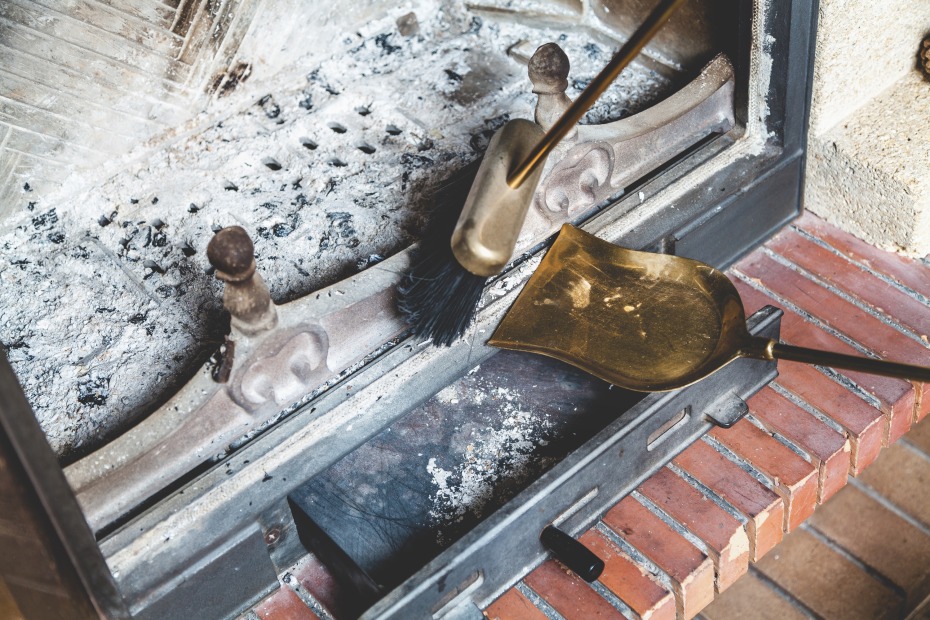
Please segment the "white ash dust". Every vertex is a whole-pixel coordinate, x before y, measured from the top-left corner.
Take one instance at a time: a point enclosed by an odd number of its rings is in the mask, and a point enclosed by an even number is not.
[[[203,131],[159,148],[90,191],[48,205],[32,201],[24,187],[17,228],[0,238],[0,341],[54,450],[65,458],[94,448],[170,396],[219,344],[228,324],[220,302],[222,287],[213,279],[204,251],[215,229],[242,224],[254,239],[258,267],[277,303],[292,300],[353,274],[410,244],[425,221],[427,188],[479,156],[494,130],[510,117],[532,118],[535,101],[524,68],[505,53],[521,40],[535,46],[552,40],[560,42],[573,62],[569,95],[574,97],[609,59],[611,50],[590,42],[584,34],[481,19],[455,3],[443,3],[437,11],[419,16],[420,34],[400,36],[393,16],[364,25],[363,31],[346,34],[344,53],[308,67],[302,76],[286,76],[251,106],[220,120],[200,119]],[[586,118],[595,123],[637,111],[666,93],[668,81],[635,65]]]
[[[547,445],[546,432],[552,425],[548,416],[525,410],[520,406],[525,400],[518,390],[486,385],[461,385],[457,383],[446,388],[436,396],[441,403],[456,404],[463,400],[470,404],[484,404],[485,417],[495,419],[494,425],[483,426],[479,425],[459,429],[464,435],[455,443],[464,445],[457,462],[441,462],[435,457],[430,458],[426,468],[436,489],[431,496],[432,507],[429,516],[442,544],[445,530],[471,516],[481,516],[486,505],[500,493],[499,484],[505,480],[518,486],[531,475],[526,466],[539,459],[533,453],[540,446]]]

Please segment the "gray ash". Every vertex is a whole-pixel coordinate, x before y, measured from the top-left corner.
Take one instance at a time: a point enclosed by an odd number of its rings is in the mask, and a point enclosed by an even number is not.
[[[433,190],[482,153],[494,131],[509,118],[532,118],[534,102],[524,68],[506,54],[520,40],[536,45],[560,39],[574,65],[572,77],[585,81],[602,67],[584,33],[541,29],[472,15],[459,3],[443,3],[436,12],[403,19],[407,36],[399,34],[397,21],[406,11],[399,9],[365,25],[363,34],[347,33],[348,43],[336,54],[307,59],[305,75],[282,75],[233,112],[226,98],[197,121],[198,130],[149,151],[148,156],[127,160],[126,168],[97,187],[65,199],[20,207],[18,228],[0,237],[0,342],[18,344],[7,353],[53,449],[67,458],[68,451],[86,452],[172,395],[221,344],[229,319],[221,307],[222,290],[203,251],[216,229],[242,224],[253,236],[259,270],[279,304],[311,293],[403,249],[419,237],[435,204]],[[617,117],[624,108],[634,112],[667,93],[663,81],[636,66],[586,119],[593,123]]]

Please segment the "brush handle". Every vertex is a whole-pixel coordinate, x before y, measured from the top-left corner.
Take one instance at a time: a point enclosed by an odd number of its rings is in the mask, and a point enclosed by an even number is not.
[[[857,371],[872,374],[906,379],[930,384],[930,367],[900,363],[788,345],[774,340],[760,339],[753,339],[751,350],[746,352],[747,356],[769,360],[777,359]]]
[[[506,185],[506,175],[512,164],[529,151],[542,135],[542,129],[534,122],[523,119],[512,119],[497,131],[490,142],[465,202],[451,239],[451,250],[459,265],[474,275],[486,278],[498,274],[511,259],[543,169],[537,169],[523,186],[515,190]]]
[[[607,65],[589,84],[542,138],[530,153],[507,175],[507,183],[510,188],[515,189],[519,188],[562,139],[575,125],[618,76],[623,69],[633,60],[670,17],[686,0],[661,0],[638,29],[631,36]]]

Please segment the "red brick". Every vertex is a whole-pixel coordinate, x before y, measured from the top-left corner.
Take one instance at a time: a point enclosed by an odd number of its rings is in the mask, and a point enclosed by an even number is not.
[[[785,531],[792,531],[811,515],[816,505],[818,482],[817,470],[812,464],[802,458],[764,431],[755,426],[744,418],[728,429],[713,429],[710,434],[733,452],[747,461],[773,482],[773,488],[786,502]]]
[[[930,313],[925,305],[913,297],[875,276],[873,272],[861,268],[848,260],[813,242],[790,229],[786,229],[770,241],[766,246],[831,285],[884,314],[897,323],[920,335],[930,335]],[[930,280],[930,269],[925,276]]]
[[[836,330],[843,333],[882,358],[907,363],[923,365],[930,363],[930,348],[915,341],[863,310],[758,251],[740,262],[736,269],[750,278],[762,279],[769,290],[793,303],[801,309]],[[843,370],[842,372],[862,384],[858,374]],[[914,409],[909,409],[912,417]]]
[[[263,620],[319,620],[318,616],[304,604],[294,591],[288,585],[283,585],[277,591],[262,601],[253,611]]]
[[[926,297],[930,297],[930,268],[920,262],[892,252],[881,250],[849,234],[838,229],[809,213],[804,213],[794,224],[830,245],[845,255],[889,277]]]
[[[605,569],[599,580],[604,586],[624,602],[644,620],[674,620],[676,616],[676,602],[673,594],[596,530],[590,530],[580,537],[580,541],[600,557],[605,563]]]
[[[674,463],[733,506],[747,517],[746,530],[750,543],[751,561],[758,561],[783,538],[784,504],[780,497],[703,441],[697,441],[674,459]]]
[[[845,334],[884,359],[921,365],[930,365],[930,344],[917,342],[896,329],[812,281],[805,278],[761,253],[754,253],[741,262],[738,269],[750,277],[764,279],[766,287],[833,328]],[[911,408],[912,416],[896,435],[893,427],[889,442],[893,442],[909,428],[913,413]],[[859,382],[854,372],[842,371]],[[916,387],[920,382],[913,382]]]
[[[877,398],[881,406],[881,410],[888,415],[885,428],[885,443],[892,443],[909,429],[915,410],[915,389],[913,384],[906,380],[865,374],[847,370],[835,369],[840,373],[855,381],[860,387]],[[781,324],[781,341],[812,348],[858,355],[859,353],[849,345],[807,321],[797,314],[786,309]],[[767,304],[779,306],[778,302],[756,290],[741,281],[736,281],[736,286],[745,304],[750,308],[756,309]],[[794,362],[781,362],[778,366],[793,366]]]
[[[307,590],[322,606],[336,618],[351,617],[351,610],[355,607],[352,593],[340,585],[336,579],[322,563],[314,556],[310,555],[301,560],[291,571],[292,576],[296,579],[300,586]]]
[[[485,610],[485,616],[490,620],[547,620],[547,616],[521,593],[515,589],[509,589]]]
[[[722,592],[748,570],[749,544],[748,538],[740,522],[671,470],[663,468],[639,486],[637,490],[690,531],[707,546],[707,550],[715,566],[717,591]]]
[[[862,309],[795,271],[777,262],[762,252],[754,252],[737,264],[736,271],[764,282],[765,287],[836,330],[843,333],[882,357],[913,364],[925,364],[930,362],[930,351],[928,347],[915,341]]]
[[[625,618],[621,613],[576,575],[556,562],[551,560],[545,562],[525,577],[524,581],[528,585],[567,620],[608,619]]]
[[[811,405],[841,426],[845,432],[850,442],[850,473],[857,475],[875,460],[881,452],[889,416],[866,402],[857,395],[824,375],[815,368],[807,365],[790,363],[781,365],[776,382],[781,386]]]
[[[714,571],[712,562],[707,556],[631,496],[627,496],[604,515],[603,522],[631,545],[643,554],[671,577],[676,597],[678,617],[691,618],[714,599]]]
[[[846,484],[850,463],[850,443],[846,437],[831,428],[806,411],[776,392],[770,387],[766,387],[748,401],[750,410],[758,421],[770,432],[777,433],[791,441],[810,455],[818,469],[818,503],[821,503],[833,495]]]

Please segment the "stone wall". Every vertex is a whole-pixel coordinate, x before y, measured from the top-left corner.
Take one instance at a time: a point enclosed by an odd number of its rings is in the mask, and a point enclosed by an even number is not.
[[[810,131],[806,207],[834,224],[882,248],[920,256],[930,254],[930,83],[918,70],[917,55],[921,39],[930,29],[930,1],[893,0],[879,3],[862,0],[821,0]]]

